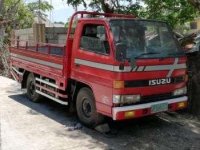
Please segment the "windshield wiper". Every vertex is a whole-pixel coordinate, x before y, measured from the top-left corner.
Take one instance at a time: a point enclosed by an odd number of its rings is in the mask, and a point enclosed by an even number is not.
[[[144,52],[146,53],[142,53],[134,57],[136,59],[141,57],[145,55],[160,54],[161,53],[155,52]]]
[[[131,66],[131,70],[129,71],[133,71],[134,67],[135,69],[136,63],[136,59],[141,57],[145,55],[157,54],[161,54],[157,52],[143,52],[145,53],[140,53],[140,54],[134,57],[135,56],[131,57],[131,59],[129,61]]]

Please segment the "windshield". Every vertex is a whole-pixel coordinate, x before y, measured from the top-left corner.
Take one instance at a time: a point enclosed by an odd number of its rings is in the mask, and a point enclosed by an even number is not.
[[[116,47],[116,52],[120,51],[120,53],[123,53],[123,57],[126,59],[137,58],[150,58],[171,57],[176,57],[176,56],[181,54],[182,55],[184,54],[180,49],[174,37],[167,24],[163,22],[159,22],[146,20],[112,20],[110,21],[111,29],[113,34],[115,47]],[[117,58],[121,56],[116,54]]]

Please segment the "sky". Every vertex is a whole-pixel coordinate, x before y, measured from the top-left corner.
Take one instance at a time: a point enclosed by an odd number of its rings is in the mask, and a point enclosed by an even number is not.
[[[74,11],[73,7],[66,4],[66,0],[45,0],[48,1],[50,4],[52,1],[52,6],[55,8],[50,12],[46,12],[47,16],[48,14],[48,19],[49,19],[53,22],[57,22],[61,21],[63,22],[67,22],[68,18],[74,13]],[[26,2],[24,3],[35,2],[39,0],[23,0]],[[78,8],[78,10],[83,10],[85,9],[81,4]]]

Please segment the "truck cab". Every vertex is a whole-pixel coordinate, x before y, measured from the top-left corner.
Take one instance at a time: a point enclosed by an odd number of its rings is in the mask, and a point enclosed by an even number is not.
[[[186,85],[187,80],[186,65],[186,58],[183,52],[180,48],[177,41],[174,37],[170,28],[165,22],[150,20],[144,20],[136,18],[84,18],[79,20],[76,29],[74,36],[74,44],[72,50],[71,79],[77,80],[86,84],[91,88],[95,98],[97,112],[111,117],[115,120],[121,120],[144,116],[164,111],[181,109],[186,107],[187,102],[187,98],[186,94],[187,90]]]
[[[188,77],[187,76],[186,57],[184,53],[181,49],[168,24],[160,21],[140,19],[130,15],[108,14],[88,12],[76,12],[72,17],[68,28],[66,48],[63,57],[63,63],[62,74],[57,79],[48,74],[32,71],[35,76],[42,75],[42,77],[36,81],[41,81],[45,78],[40,88],[46,83],[52,81],[48,86],[55,84],[57,88],[67,95],[67,98],[56,98],[57,102],[62,101],[62,103],[66,101],[71,105],[75,107],[79,118],[85,125],[92,126],[99,124],[103,121],[104,116],[110,117],[114,120],[123,120],[136,118],[154,114],[166,111],[175,111],[181,109],[186,108],[188,99],[186,86]],[[81,16],[77,21],[75,32],[72,34],[72,25],[77,15]],[[40,91],[35,93],[54,99],[47,95],[52,89],[47,92]],[[21,82],[25,82],[23,76]],[[26,70],[25,68],[21,67],[21,70]],[[89,15],[89,17],[84,17],[84,15]],[[54,93],[59,90],[55,89]]]

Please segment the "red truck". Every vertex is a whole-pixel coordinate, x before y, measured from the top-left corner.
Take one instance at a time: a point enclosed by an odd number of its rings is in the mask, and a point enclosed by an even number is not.
[[[152,20],[145,20],[137,18],[131,15],[113,14],[79,11],[74,14],[71,18],[67,34],[66,46],[51,44],[39,43],[31,46],[27,41],[24,45],[20,40],[10,47],[11,73],[16,80],[21,83],[22,88],[26,88],[28,98],[34,102],[38,102],[42,97],[46,97],[63,105],[69,105],[70,108],[75,108],[80,121],[87,126],[93,127],[104,120],[105,116],[110,117],[114,120],[122,120],[136,118],[154,114],[166,111],[175,111],[181,109],[186,108],[188,99],[186,85],[188,78],[186,64],[186,57],[180,47],[169,26],[164,22]],[[72,26],[75,20],[77,24],[74,33],[72,31]]]

